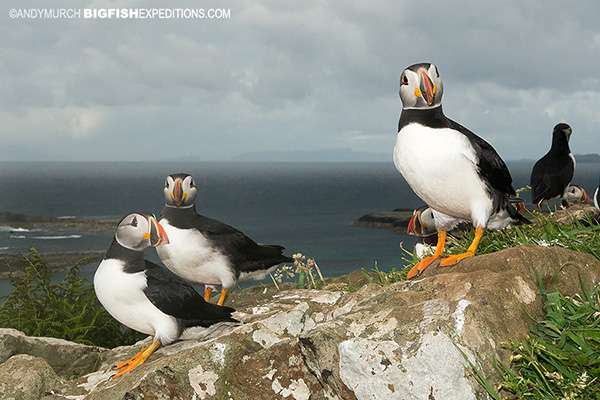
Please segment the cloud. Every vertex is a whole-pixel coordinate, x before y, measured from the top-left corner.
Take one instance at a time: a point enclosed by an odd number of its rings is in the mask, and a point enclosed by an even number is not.
[[[398,96],[398,77],[403,67],[422,60],[434,61],[440,68],[445,84],[445,112],[493,143],[505,158],[534,157],[544,152],[554,123],[565,119],[574,127],[573,146],[576,152],[600,151],[596,134],[600,113],[600,79],[598,75],[600,32],[596,19],[600,9],[598,2],[578,2],[577,7],[567,7],[561,2],[526,3],[517,1],[486,4],[472,0],[449,2],[379,1],[364,3],[328,2],[309,0],[297,4],[265,0],[217,2],[212,6],[231,8],[231,19],[218,21],[177,20],[161,21],[104,20],[36,21],[5,19],[0,26],[0,135],[7,144],[0,152],[0,159],[35,158],[117,160],[188,157],[229,159],[240,153],[259,151],[327,149],[345,147],[360,151],[390,154],[401,105]],[[138,6],[137,2],[92,1],[85,5],[68,2],[60,6],[91,7]],[[153,1],[144,7],[164,7],[164,3]],[[4,7],[35,6],[22,2]],[[177,6],[198,7],[192,1]]]

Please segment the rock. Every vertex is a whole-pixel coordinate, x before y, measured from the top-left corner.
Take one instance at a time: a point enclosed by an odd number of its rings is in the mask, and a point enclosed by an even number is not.
[[[592,205],[574,205],[566,209],[562,209],[557,211],[552,214],[552,218],[553,218],[558,222],[564,224],[572,224],[578,221],[587,221],[591,220],[600,221],[600,210],[596,208]]]
[[[353,222],[353,226],[371,228],[379,228],[390,229],[399,232],[405,233],[409,221],[413,214],[413,210],[397,209],[396,210],[370,213],[360,217]]]
[[[80,376],[95,370],[99,367],[105,357],[104,355],[108,350],[93,346],[88,346],[67,341],[61,339],[41,337],[28,337],[21,332],[13,329],[0,329],[0,363],[4,362],[14,355],[21,354],[27,354],[45,359],[57,374],[65,377]]]
[[[524,246],[466,260],[452,268],[430,268],[419,280],[382,286],[368,284],[351,292],[343,291],[345,280],[336,280],[321,290],[285,290],[268,299],[263,298],[257,303],[239,301],[237,316],[244,324],[220,324],[207,330],[198,328],[186,332],[186,339],[158,350],[147,362],[131,373],[119,379],[111,380],[111,365],[139,350],[148,340],[130,346],[101,351],[85,346],[81,351],[103,357],[100,366],[86,375],[45,384],[48,393],[44,399],[211,399],[285,399],[289,400],[352,399],[429,399],[459,400],[487,398],[473,376],[469,363],[475,365],[491,378],[498,378],[492,364],[496,357],[506,358],[501,342],[521,339],[527,335],[531,316],[541,316],[541,302],[537,289],[537,278],[554,282],[568,296],[580,291],[579,276],[589,287],[600,282],[600,262],[592,256],[560,248]],[[25,338],[29,341],[41,340],[37,338]]]
[[[10,357],[7,361],[0,365],[0,392],[3,400],[39,400],[51,388],[60,384],[60,380],[50,365],[42,358],[32,356],[23,354]]]

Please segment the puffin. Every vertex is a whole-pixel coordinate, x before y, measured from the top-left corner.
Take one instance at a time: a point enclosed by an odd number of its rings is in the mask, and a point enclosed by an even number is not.
[[[590,203],[590,199],[589,195],[584,187],[580,185],[576,184],[570,184],[565,190],[563,197],[562,202],[563,207],[569,207],[573,205],[580,204],[586,205]]]
[[[192,176],[185,173],[167,175],[164,188],[165,204],[160,216],[160,223],[164,228],[169,237],[169,243],[157,248],[157,252],[162,262],[173,272],[187,281],[205,285],[204,300],[209,301],[213,285],[220,285],[222,289],[217,304],[223,306],[228,291],[240,280],[261,280],[283,263],[289,262],[293,259],[283,254],[284,247],[277,245],[261,245],[234,227],[197,213],[195,205],[197,187]]]
[[[536,162],[531,173],[530,184],[532,191],[532,200],[540,209],[543,202],[556,198],[563,198],[565,194],[565,190],[569,185],[573,178],[576,166],[576,161],[569,147],[569,143],[572,132],[571,127],[565,123],[559,123],[554,127],[552,137],[552,144],[549,152]]]
[[[440,266],[445,267],[451,266],[475,254],[486,229],[502,229],[512,223],[526,223],[530,222],[511,204],[510,198],[517,196],[506,164],[491,145],[471,131],[445,116],[442,107],[443,83],[437,66],[432,63],[418,63],[408,67],[401,73],[399,94],[403,104],[393,156],[395,166],[415,193],[433,210],[438,232],[438,238],[435,254],[424,258],[410,269],[407,276],[412,279],[419,275],[436,260],[442,257],[448,229],[460,221],[471,222],[475,228],[474,240],[466,252],[449,256],[440,261]]]
[[[122,324],[134,330],[153,337],[153,342],[131,358],[117,364],[113,379],[131,371],[143,363],[161,346],[165,346],[177,340],[185,329],[196,326],[207,327],[220,322],[237,322],[232,316],[234,309],[208,303],[186,282],[165,268],[144,259],[145,248],[161,246],[170,242],[164,229],[155,217],[146,213],[136,212],[125,216],[119,223],[111,245],[96,271],[93,280],[96,296],[108,313]]]
[[[594,196],[594,204],[596,208],[600,209],[600,182],[599,185],[596,190]]]

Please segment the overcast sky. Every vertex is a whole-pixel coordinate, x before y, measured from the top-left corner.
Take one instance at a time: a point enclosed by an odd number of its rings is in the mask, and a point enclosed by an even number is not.
[[[570,5],[562,1],[378,1],[339,2],[322,0],[282,1],[143,2],[131,1],[52,2],[52,7],[141,7],[160,6],[225,7],[231,10],[230,20],[44,20],[8,19],[8,9],[32,6],[21,0],[0,1],[0,160],[98,160],[231,159],[240,153],[343,148],[391,155],[401,104],[398,94],[399,76],[403,68],[416,62],[431,61],[438,65],[445,85],[444,112],[492,143],[505,159],[536,158],[547,150],[553,125],[564,120],[573,126],[572,147],[576,153],[600,152],[600,1],[579,1]]]

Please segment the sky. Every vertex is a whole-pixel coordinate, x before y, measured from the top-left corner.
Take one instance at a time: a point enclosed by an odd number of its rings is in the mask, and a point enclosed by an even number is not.
[[[490,142],[505,159],[538,158],[547,151],[553,126],[561,120],[573,126],[572,147],[575,153],[600,152],[600,24],[600,2],[522,1],[483,2],[478,0],[445,2],[404,0],[376,1],[276,0],[165,2],[115,1],[51,2],[53,8],[176,7],[229,8],[231,18],[218,20],[9,19],[9,9],[39,6],[39,2],[0,0],[0,160],[101,160],[105,161],[236,160],[240,154],[259,153],[266,160],[270,153],[329,154],[328,150],[376,153],[391,161],[401,104],[398,94],[400,72],[408,65],[424,61],[437,63],[444,83],[444,112]]]

